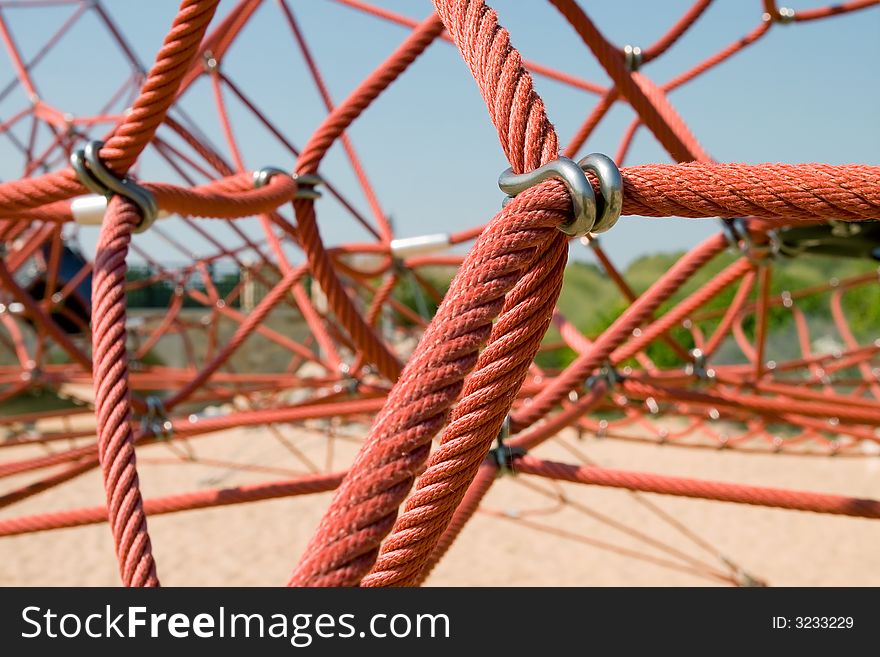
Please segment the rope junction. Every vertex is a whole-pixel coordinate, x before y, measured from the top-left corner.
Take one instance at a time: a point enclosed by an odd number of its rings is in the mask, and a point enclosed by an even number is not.
[[[0,519],[0,537],[108,521],[124,585],[158,586],[147,516],[333,490],[334,497],[289,580],[292,586],[408,586],[421,584],[477,512],[716,581],[748,585],[761,583],[643,495],[651,493],[867,518],[880,518],[880,501],[602,468],[561,435],[568,428],[582,435],[676,446],[860,457],[880,442],[880,338],[854,319],[853,309],[877,289],[878,272],[865,270],[800,289],[773,291],[784,260],[822,255],[880,261],[880,167],[862,165],[713,163],[669,100],[669,94],[762,39],[778,24],[794,24],[875,9],[880,0],[859,0],[797,12],[762,0],[755,30],[662,85],[644,72],[698,22],[713,0],[697,0],[657,42],[646,47],[611,44],[576,0],[550,0],[610,77],[608,88],[522,58],[493,10],[482,0],[434,0],[435,11],[421,23],[360,0],[326,0],[407,29],[402,43],[340,103],[334,102],[290,1],[240,0],[216,22],[217,0],[183,0],[151,68],[144,67],[100,0],[58,0],[73,12],[35,55],[25,58],[8,19],[17,3],[0,0],[0,35],[16,75],[0,92],[0,135],[23,159],[22,177],[0,183],[0,406],[49,391],[64,407],[3,411],[0,477],[25,476],[33,479],[0,495],[2,509],[99,468],[106,488],[106,506]],[[437,40],[454,43],[477,84],[510,166],[499,178],[505,205],[485,225],[458,233],[399,238],[347,130]],[[300,53],[327,113],[300,149],[222,66],[230,50],[263,5],[278,12]],[[143,499],[136,461],[165,448],[177,462],[207,462],[191,443],[232,427],[260,426],[289,451],[300,469],[286,479]],[[71,117],[40,95],[37,67],[86,15],[97,18],[132,70],[111,99],[93,115]],[[613,228],[620,215],[721,219],[719,232],[684,255],[645,290],[635,291],[605,254],[596,235]],[[629,305],[596,335],[584,335],[558,308],[571,237],[582,238]],[[531,492],[634,537],[653,551],[634,551],[534,521],[546,508],[512,519],[481,504],[500,473]],[[695,557],[568,498],[557,482],[620,488],[712,557]],[[309,459],[281,430],[342,421],[370,427],[345,473],[333,463],[331,428],[325,468]],[[564,149],[531,76],[547,77],[599,99]],[[289,169],[246,166],[231,111],[231,99],[291,157]],[[607,113],[620,102],[636,112],[614,159],[596,153],[574,160]],[[184,96],[200,80],[211,88],[225,147],[214,144],[185,110]],[[372,241],[327,246],[318,223],[318,209],[335,202]],[[364,211],[321,170],[332,146],[339,144],[369,210]],[[622,166],[636,133],[647,128],[676,163]],[[829,349],[817,348],[808,317],[819,307],[826,310],[837,339]],[[159,158],[176,176],[174,183],[139,179],[133,171],[145,155]],[[565,446],[577,464],[556,463],[532,453],[551,439]],[[770,359],[772,328],[791,327],[791,349]],[[159,294],[162,311],[145,318],[130,312],[135,299]],[[268,367],[248,366],[242,346],[257,341],[267,349]],[[173,343],[184,356],[180,367],[153,362],[151,355]],[[187,260],[180,268],[141,241],[142,232]],[[99,224],[96,257],[87,260],[78,239]],[[456,269],[447,290],[430,277],[439,267]],[[43,455],[15,458],[17,448],[44,446]],[[9,112],[15,92],[23,92],[27,105]],[[192,239],[209,246],[209,255],[194,255]],[[217,275],[221,266],[238,273],[228,281]],[[130,255],[147,263],[139,276]],[[446,250],[470,243],[466,256]]]

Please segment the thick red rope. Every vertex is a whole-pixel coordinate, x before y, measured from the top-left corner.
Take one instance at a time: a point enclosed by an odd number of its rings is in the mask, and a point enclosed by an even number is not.
[[[147,515],[152,516],[173,513],[185,510],[200,509],[330,491],[338,485],[342,478],[342,472],[316,475],[310,475],[295,479],[244,485],[232,488],[202,490],[148,499],[143,502],[143,509]],[[107,507],[100,506],[5,519],[0,520],[0,537],[107,522]]]
[[[880,519],[880,501],[829,494],[745,485],[618,470],[591,466],[577,466],[547,461],[526,455],[516,461],[517,472],[531,474],[558,480],[639,491],[752,505],[829,514]]]
[[[473,439],[480,442],[497,433],[552,315],[552,306],[560,290],[566,239],[552,227],[564,222],[568,213],[533,210],[550,188],[562,185],[549,183],[525,193],[492,220],[461,267],[437,313],[376,420],[361,451],[290,581],[297,585],[355,585],[374,563],[377,551],[428,452],[431,440],[445,423],[450,407],[460,393],[464,377],[477,365],[477,352],[489,337],[493,318],[502,310],[518,309],[498,322],[511,328],[526,322],[510,341],[496,343],[489,361],[480,358],[478,386],[488,388],[492,403],[475,423],[478,427]],[[508,159],[516,171],[531,170],[556,157],[559,143],[517,51],[511,47],[508,32],[498,25],[496,13],[481,2],[441,2],[434,2],[443,22],[473,72],[486,101]],[[482,455],[463,475],[465,489],[482,459]],[[513,356],[504,349],[519,344],[523,349]],[[481,397],[478,390],[470,389],[471,400],[465,408]],[[473,417],[456,426],[473,428]],[[502,368],[491,368],[493,359],[502,359]],[[449,516],[458,501],[450,498]],[[534,274],[516,282],[534,267]]]
[[[153,66],[131,111],[116,129],[100,153],[102,161],[119,176],[124,176],[151,139],[177,95],[178,89],[220,0],[183,0]],[[12,214],[78,195],[86,191],[70,167],[59,172],[47,174],[38,178],[28,178],[0,184],[0,204],[6,213]]]
[[[392,530],[364,586],[420,584],[472,514],[493,480],[495,468],[483,459],[525,378],[553,312],[565,263],[566,242],[554,227],[570,216],[570,198],[561,183],[549,182],[523,194],[491,222],[463,266],[409,365],[389,396],[352,471],[346,477],[293,579],[298,584],[356,584],[371,567],[384,536]],[[552,0],[592,49],[615,83],[574,139],[573,151],[585,140],[618,97],[624,97],[677,160],[703,159],[702,163],[624,168],[625,213],[647,216],[725,217],[756,216],[774,225],[842,219],[855,221],[880,217],[880,167],[853,165],[713,165],[663,93],[755,40],[769,29],[770,22],[680,79],[662,87],[625,69],[623,54],[603,37],[574,1]],[[97,387],[98,445],[0,466],[1,475],[71,462],[70,468],[10,494],[8,501],[20,500],[92,468],[97,450],[105,476],[111,525],[126,585],[158,585],[137,480],[133,445],[147,436],[132,434],[125,345],[124,262],[132,227],[140,218],[129,202],[115,199],[107,212],[95,265],[94,358]],[[481,0],[435,0],[439,14],[424,21],[383,65],[330,114],[302,152],[296,171],[315,174],[326,152],[361,112],[446,28],[478,82],[507,157],[516,172],[528,171],[558,156],[557,138],[520,59],[494,14]],[[549,413],[603,361],[629,358],[743,274],[751,288],[750,263],[739,261],[630,341],[632,333],[706,261],[725,247],[720,236],[701,245],[652,286],[595,343],[577,340],[581,356],[513,416],[514,429],[524,429]],[[192,55],[210,46],[224,52],[259,2],[243,2],[225,23],[230,29],[198,47],[218,0],[186,0],[130,113],[117,127],[100,155],[122,176],[151,139],[180,89],[199,73]],[[336,274],[363,275],[334,259],[321,242],[312,201],[297,200],[297,230],[276,216],[289,236],[301,244],[337,318],[349,334],[360,364],[371,361],[389,381],[400,375],[401,365],[371,326],[397,279],[391,274],[375,296],[365,319],[354,306]],[[196,188],[149,184],[162,208],[188,215],[233,218],[271,212],[295,196],[296,183],[282,175],[255,191],[250,174],[234,174],[217,159],[227,177]],[[709,405],[785,418],[784,412],[838,417],[845,422],[877,424],[877,412],[863,405],[797,401],[732,392],[711,395],[633,380],[626,383],[628,392],[697,406]],[[864,515],[876,514],[876,502],[761,489],[705,488],[706,483],[625,473],[610,485],[735,501],[759,499],[778,506]],[[22,222],[0,226],[8,240],[24,222],[70,220],[68,198],[83,191],[70,170],[0,185],[0,219]],[[204,369],[169,401],[181,402],[214,374],[302,273],[287,266],[284,277]],[[375,410],[376,398],[315,408],[269,410],[200,422],[197,429],[175,422],[183,431],[204,432],[227,426]],[[1,279],[25,304],[28,314],[88,370],[90,362],[11,277],[18,265],[0,266]],[[532,446],[600,400],[602,389],[511,440]],[[710,0],[698,0],[660,41],[644,53],[644,62],[666,50],[704,11]],[[581,467],[575,474],[527,457],[521,461],[541,474],[581,481],[611,481]],[[154,508],[178,510],[245,498],[207,495],[169,498]],[[876,2],[861,1],[796,14],[801,21],[861,8]],[[753,350],[732,313],[721,324],[734,330],[760,368],[763,339]],[[432,440],[449,418],[438,448],[422,471]],[[416,490],[399,519],[396,511],[419,472]],[[832,313],[847,336],[838,293]],[[375,252],[389,254],[387,229]],[[779,18],[774,3],[767,1],[770,17]],[[92,508],[77,518],[96,518]],[[43,242],[31,236],[29,249]]]
[[[128,357],[126,345],[125,262],[132,231],[142,220],[141,214],[131,201],[115,196],[109,204],[98,242],[95,260],[92,296],[94,300],[92,332],[98,444],[98,450],[107,496],[107,510],[124,586],[159,586],[139,486],[131,423],[132,417],[128,378]]]

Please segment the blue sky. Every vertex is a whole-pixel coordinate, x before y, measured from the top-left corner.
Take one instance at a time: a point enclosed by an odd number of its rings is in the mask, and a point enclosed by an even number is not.
[[[876,66],[876,47],[880,40],[880,8],[811,23],[775,26],[763,40],[673,94],[669,98],[708,152],[718,161],[863,163],[880,164],[880,130],[877,125],[880,78]],[[477,88],[454,46],[437,41],[349,131],[386,212],[392,215],[398,236],[459,230],[485,222],[499,207],[502,196],[496,185],[497,175],[507,166]],[[226,74],[268,111],[273,121],[300,147],[324,116],[323,107],[275,2],[267,0],[221,65]],[[406,30],[327,0],[290,0],[335,100],[340,101],[405,38]],[[64,43],[34,71],[41,95],[54,106],[75,114],[92,112],[124,78],[127,68],[94,16],[88,15]],[[605,85],[609,80],[565,20],[544,0],[497,0],[492,3],[523,56]],[[717,0],[694,28],[663,57],[642,70],[660,84],[750,31],[761,21],[761,0]],[[612,42],[648,46],[684,12],[692,0],[582,1],[584,8]],[[717,229],[716,221],[624,218],[601,241],[616,261],[625,264],[641,254],[689,247]],[[145,64],[149,66],[177,8],[176,0],[105,0],[104,4]],[[543,78],[535,81],[564,145],[598,98]],[[273,165],[292,169],[295,161],[232,102],[234,128],[249,168]],[[68,16],[71,9],[8,9],[3,10],[25,55],[34,54],[48,34]],[[365,240],[367,235],[330,199],[319,204],[319,223],[328,244]],[[209,86],[202,80],[187,94],[183,106],[213,142],[223,145]],[[613,154],[634,113],[621,104],[608,115],[581,153],[597,151]],[[322,171],[366,213],[367,206],[338,146],[330,154]],[[648,132],[641,129],[624,165],[670,161]],[[377,4],[419,20],[433,9],[429,0],[375,0]],[[0,177],[18,176],[21,164],[7,142],[0,140]],[[174,179],[169,169],[154,156],[146,155],[139,174],[146,179]],[[23,100],[14,94],[0,105],[0,118],[8,117]],[[13,75],[6,55],[0,57],[0,85]],[[168,248],[147,233],[138,238],[146,249]],[[590,258],[584,247],[574,246],[573,257]],[[221,17],[235,3],[224,0],[218,13]],[[788,1],[797,10],[817,3]],[[83,231],[85,244],[93,240],[89,231]]]

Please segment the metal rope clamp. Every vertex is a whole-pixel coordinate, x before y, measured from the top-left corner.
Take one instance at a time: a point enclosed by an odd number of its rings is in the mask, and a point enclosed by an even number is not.
[[[507,445],[505,441],[510,435],[510,427],[511,423],[509,415],[506,415],[498,434],[496,447],[490,450],[488,454],[489,458],[496,463],[499,475],[511,474],[515,474],[513,463],[514,459],[526,455],[526,450],[520,447],[512,447]]]
[[[139,208],[142,218],[140,222],[133,232],[140,233],[148,229],[158,216],[158,207],[152,194],[146,189],[135,182],[129,177],[119,178],[103,164],[99,156],[100,149],[104,147],[104,142],[95,140],[88,143],[84,149],[79,149],[73,152],[70,157],[70,162],[80,182],[92,192],[105,197],[109,200],[115,195],[121,196],[133,202]]]
[[[267,185],[273,176],[278,175],[290,176],[297,184],[297,188],[294,199],[309,199],[314,200],[322,197],[322,193],[314,188],[324,182],[318,175],[289,173],[280,168],[268,166],[254,172],[254,188],[257,189]]]
[[[500,189],[508,195],[504,205],[518,194],[550,178],[558,178],[564,183],[570,193],[575,217],[558,228],[571,238],[608,231],[617,221],[623,208],[623,184],[620,171],[612,160],[603,154],[593,153],[576,162],[563,156],[528,173],[515,174],[510,167],[502,173],[498,181]],[[598,179],[601,196],[597,199],[592,185],[586,175],[587,170],[592,172]]]
[[[626,67],[629,72],[637,72],[641,66],[643,55],[642,49],[638,46],[626,45],[623,50],[625,63]]]
[[[340,381],[334,387],[334,392],[346,392],[350,395],[353,395],[357,393],[361,382],[359,379],[352,375],[351,367],[346,363],[341,363],[339,366]]]
[[[587,391],[591,391],[594,387],[600,383],[606,383],[607,390],[611,390],[620,383],[626,380],[627,376],[619,371],[608,361],[599,369],[597,373],[588,377],[584,383],[584,387]]]
[[[722,218],[722,226],[726,237],[731,246],[737,249],[754,264],[760,264],[763,260],[777,256],[780,252],[782,245],[776,232],[772,230],[765,231],[768,239],[767,244],[759,245],[753,240],[749,231],[749,226],[747,218]]]
[[[706,354],[699,348],[693,348],[690,352],[693,362],[685,364],[685,374],[695,377],[699,382],[713,380],[716,374],[714,369],[708,367]]]
[[[162,401],[158,396],[150,396],[145,399],[147,406],[147,413],[142,417],[141,424],[141,431],[148,433],[160,440],[169,440],[173,435],[173,423],[169,420]]]

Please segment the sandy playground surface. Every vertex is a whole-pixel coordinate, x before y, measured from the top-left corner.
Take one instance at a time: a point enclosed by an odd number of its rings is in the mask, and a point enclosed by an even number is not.
[[[569,484],[556,488],[583,510],[568,506],[554,512],[555,502],[526,487],[530,483],[552,491],[553,483],[522,475],[495,482],[483,507],[506,515],[502,518],[481,512],[474,518],[427,583],[434,586],[540,585],[559,586],[648,585],[708,585],[725,583],[704,574],[707,567],[721,573],[730,573],[719,554],[752,576],[773,585],[880,585],[880,522],[669,497]],[[164,585],[284,585],[332,495],[328,493],[151,517],[149,522],[160,578]],[[737,452],[625,443],[609,439],[577,439],[567,434],[564,439],[602,466],[651,472],[880,498],[880,457],[836,458]],[[110,534],[105,524],[0,539],[0,582],[4,585],[115,585],[119,583]],[[138,450],[142,489],[146,497],[220,486],[224,487],[284,477],[188,462],[155,463],[176,458],[167,447],[159,445]],[[197,457],[267,465],[298,465],[289,450],[265,428],[239,428],[192,441]],[[0,518],[103,504],[103,489],[97,470],[0,512]],[[327,439],[321,424],[310,430],[285,426],[284,437],[322,469],[327,468]],[[336,437],[331,469],[343,469],[351,460],[357,443]],[[535,453],[550,459],[577,462],[558,442],[544,445]],[[41,447],[3,449],[4,460],[45,453]],[[4,491],[27,482],[28,477],[6,479]],[[549,526],[554,533],[518,524],[517,519]]]

